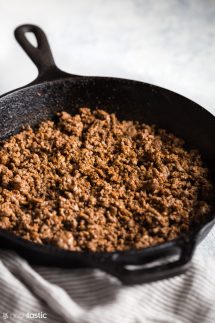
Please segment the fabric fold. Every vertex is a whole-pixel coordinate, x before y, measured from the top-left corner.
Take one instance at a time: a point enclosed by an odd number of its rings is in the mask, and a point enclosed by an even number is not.
[[[192,262],[192,266],[185,274],[153,283],[130,286],[124,286],[116,279],[98,270],[84,269],[66,269],[31,266],[13,251],[0,251],[0,321],[19,322],[14,316],[29,313],[47,313],[47,318],[40,318],[33,320],[37,322],[102,323],[113,323],[117,322],[130,323],[154,322],[159,323],[213,323],[215,315],[215,282],[214,277],[215,259],[209,256],[206,258],[197,252]],[[23,318],[20,322],[29,322],[28,318]],[[7,314],[8,318],[3,318]]]

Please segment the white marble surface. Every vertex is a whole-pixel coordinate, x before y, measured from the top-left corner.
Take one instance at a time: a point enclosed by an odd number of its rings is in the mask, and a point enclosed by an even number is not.
[[[60,68],[75,74],[116,76],[140,80],[166,87],[182,94],[197,102],[215,114],[215,1],[211,0],[121,0],[32,0],[0,0],[0,94],[30,82],[36,75],[36,69],[16,43],[13,37],[13,30],[18,24],[29,23],[37,24],[45,30],[49,38],[56,62]],[[197,249],[206,255],[215,255],[215,228]]]

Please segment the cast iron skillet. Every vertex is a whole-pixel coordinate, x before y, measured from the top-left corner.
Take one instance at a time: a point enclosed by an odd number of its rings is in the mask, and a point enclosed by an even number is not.
[[[37,66],[40,74],[35,81],[28,85],[0,97],[0,141],[20,131],[22,126],[29,124],[33,126],[48,118],[52,117],[56,111],[65,110],[73,114],[77,112],[79,107],[86,106],[93,108],[100,107],[110,112],[115,112],[120,119],[130,119],[151,124],[153,123],[185,139],[189,147],[194,147],[200,150],[208,166],[212,169],[215,162],[215,117],[197,104],[180,95],[157,86],[131,80],[106,77],[93,77],[72,75],[59,70],[55,64],[45,34],[39,27],[32,25],[22,25],[15,30],[15,38]],[[203,239],[212,227],[215,221],[214,215],[210,213],[207,223],[202,227],[197,229],[191,234],[182,236],[172,241],[152,247],[143,249],[109,253],[77,252],[67,251],[50,246],[43,246],[23,240],[4,230],[0,230],[0,247],[5,248],[11,248],[27,259],[30,263],[48,266],[72,267],[89,267],[98,268],[116,277],[126,284],[133,284],[153,281],[173,276],[182,273],[189,267],[194,250],[198,242]],[[26,39],[26,32],[32,32],[36,37],[39,46],[35,47]]]

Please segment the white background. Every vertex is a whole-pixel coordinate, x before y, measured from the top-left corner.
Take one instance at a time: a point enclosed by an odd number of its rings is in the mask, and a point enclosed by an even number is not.
[[[36,77],[37,71],[33,64],[27,57],[14,39],[13,32],[18,25],[25,23],[37,24],[44,29],[48,36],[57,65],[68,72],[83,75],[100,75],[113,76],[136,79],[159,85],[171,89],[184,95],[197,102],[215,114],[215,1],[209,0],[87,0],[0,0],[0,94],[28,83]],[[206,240],[200,245],[199,250],[205,253],[215,254],[215,229]]]

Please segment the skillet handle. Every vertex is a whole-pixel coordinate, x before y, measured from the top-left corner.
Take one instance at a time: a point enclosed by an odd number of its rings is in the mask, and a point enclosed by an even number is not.
[[[38,78],[30,84],[37,84],[46,81],[50,81],[62,78],[73,77],[77,77],[76,75],[72,75],[68,73],[62,71],[56,66],[47,38],[45,34],[41,28],[37,26],[29,24],[25,24],[20,26],[16,28],[14,33],[16,39],[20,45],[35,64],[37,66],[39,73]],[[30,33],[29,32],[34,34],[36,38],[37,42],[37,46],[32,45],[30,41],[26,38],[26,33]]]
[[[140,252],[136,251],[130,258],[130,260],[128,256],[120,257],[114,261],[104,264],[103,270],[112,275],[116,277],[122,282],[126,285],[131,285],[143,283],[147,283],[163,279],[172,277],[176,275],[184,273],[189,267],[196,245],[196,241],[194,237],[191,239],[180,239],[177,241],[173,241],[162,246],[154,247],[147,250]],[[173,260],[171,261],[171,256]],[[177,259],[174,258],[177,256]]]

